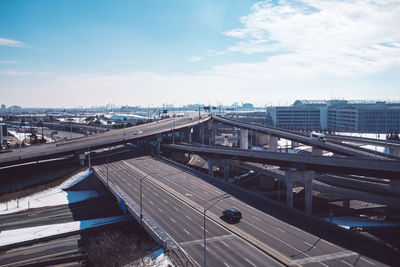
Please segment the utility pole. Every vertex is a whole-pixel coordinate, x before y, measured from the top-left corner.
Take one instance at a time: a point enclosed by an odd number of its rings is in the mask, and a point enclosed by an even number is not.
[[[206,267],[207,265],[207,252],[206,243],[207,245],[206,236],[206,212],[211,208],[214,206],[220,201],[225,198],[229,198],[231,196],[229,195],[225,195],[221,197],[215,202],[207,208],[204,208],[203,211],[203,241],[204,253],[204,257],[203,266]]]

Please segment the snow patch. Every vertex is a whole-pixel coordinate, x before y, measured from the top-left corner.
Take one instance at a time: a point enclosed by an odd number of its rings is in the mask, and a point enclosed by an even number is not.
[[[78,183],[87,177],[92,173],[92,170],[86,170],[78,173],[74,175],[60,185],[56,187],[45,190],[22,198],[17,200],[13,200],[6,202],[0,203],[0,214],[7,214],[14,213],[34,208],[37,208],[49,206],[55,206],[73,203],[78,202],[92,198],[97,197],[98,193],[92,190],[74,191],[68,191],[69,188]]]
[[[364,218],[359,218],[348,216],[340,216],[336,217],[333,217],[331,222],[341,227],[346,229],[350,229],[350,227],[359,227],[363,228],[372,227],[391,227],[398,226],[400,225],[399,223],[383,221],[375,221]],[[330,218],[328,217],[326,217],[321,219],[329,222]]]
[[[102,218],[64,223],[38,226],[4,231],[0,232],[0,247],[38,239],[55,235],[63,234],[105,225],[114,223],[127,221],[132,219],[132,216],[123,215],[122,216],[118,216]]]

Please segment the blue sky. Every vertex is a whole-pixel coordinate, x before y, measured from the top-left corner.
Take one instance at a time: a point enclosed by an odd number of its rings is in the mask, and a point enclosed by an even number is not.
[[[178,105],[190,103],[219,104],[231,104],[235,102],[251,102],[259,106],[278,104],[290,104],[296,99],[328,99],[337,98],[360,99],[400,100],[400,17],[400,4],[399,0],[377,1],[302,1],[253,1],[249,0],[189,1],[80,1],[0,0],[0,84],[1,102],[7,105],[19,105],[33,107],[70,107],[100,105],[111,103],[118,105],[159,105],[166,103]]]

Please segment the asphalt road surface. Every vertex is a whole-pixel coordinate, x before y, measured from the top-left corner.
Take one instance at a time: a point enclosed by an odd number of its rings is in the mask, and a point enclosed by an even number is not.
[[[384,266],[384,264],[353,251],[302,230],[257,209],[234,197],[220,200],[207,214],[212,214],[219,217],[225,208],[237,208],[242,212],[243,218],[239,223],[230,225],[230,231],[226,230],[213,221],[207,220],[207,237],[210,241],[207,245],[209,257],[208,262],[209,266],[267,266],[276,264],[271,258],[253,246],[236,236],[235,232],[245,233],[246,237],[261,242],[265,244],[301,265],[310,266]],[[162,160],[144,156],[115,162],[108,164],[109,181],[116,184],[126,192],[135,202],[139,204],[139,179],[144,176],[137,172],[145,173],[146,177],[143,181],[143,210],[182,246],[186,249],[198,263],[202,265],[202,239],[203,235],[202,222],[202,214],[185,204],[176,197],[153,183],[152,180],[156,180],[178,194],[180,199],[185,198],[202,207],[209,207],[216,199],[227,193],[190,171],[175,166]],[[95,168],[105,177],[108,165],[104,164]]]
[[[135,126],[124,129],[115,130],[86,137],[54,143],[51,143],[28,147],[21,149],[16,149],[12,152],[4,153],[0,154],[0,166],[5,166],[42,159],[53,158],[57,156],[64,155],[73,154],[78,151],[88,151],[89,148],[95,149],[105,147],[116,144],[125,143],[129,140],[138,139],[166,132],[172,131],[174,129],[184,128],[209,119],[209,116],[201,119],[188,117],[180,117],[178,118],[171,118],[155,122]],[[138,131],[141,131],[141,134],[134,134]]]

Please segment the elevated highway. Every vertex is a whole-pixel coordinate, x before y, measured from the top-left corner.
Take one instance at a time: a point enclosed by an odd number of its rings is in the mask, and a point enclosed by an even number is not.
[[[154,137],[162,134],[187,128],[193,127],[210,119],[210,117],[199,118],[187,117],[182,117],[178,118],[171,118],[159,121],[140,125],[124,129],[115,130],[110,132],[100,133],[93,136],[84,137],[72,140],[68,140],[60,142],[33,146],[21,149],[16,149],[12,152],[0,154],[0,167],[9,166],[29,162],[43,160],[70,155],[74,155],[92,150],[98,149]],[[138,133],[140,131],[143,133]]]
[[[197,146],[177,144],[168,144],[163,146],[164,148],[189,153],[199,154],[214,158],[222,158],[235,159],[246,162],[254,162],[293,168],[300,170],[313,170],[319,172],[325,172],[360,175],[370,177],[376,177],[396,180],[400,180],[400,165],[398,161],[361,158],[332,157],[298,154],[258,151],[224,147],[202,146]]]
[[[212,116],[212,120],[228,125],[234,126],[239,128],[243,128],[251,130],[254,132],[263,133],[293,141],[318,148],[322,150],[329,151],[339,155],[346,156],[367,158],[370,157],[377,157],[383,159],[386,157],[378,156],[372,152],[362,151],[357,149],[344,146],[336,143],[330,142],[326,142],[326,143],[311,139],[303,135],[293,132],[285,130],[272,127],[261,126],[240,121],[224,118],[217,116]]]
[[[328,237],[325,227],[326,223],[318,222],[311,225],[308,220],[296,213],[289,214],[281,206],[277,207],[269,201],[260,199],[219,180],[184,167],[175,163],[145,156],[117,161],[107,164],[101,164],[93,168],[101,180],[108,183],[109,188],[120,189],[120,196],[125,198],[126,203],[130,203],[129,199],[136,203],[143,202],[143,213],[147,215],[175,240],[196,262],[195,267],[203,264],[203,218],[202,209],[212,205],[217,200],[228,193],[231,197],[222,199],[207,212],[207,262],[209,266],[274,266],[282,264],[286,266],[345,266],[350,265],[373,266],[382,266],[386,265],[371,254],[365,252],[360,252],[361,243],[344,234],[334,234]],[[228,208],[236,208],[242,211],[243,219],[238,223],[229,223],[220,218],[222,211]],[[140,198],[141,184],[144,197]]]
[[[400,150],[400,142],[398,141],[388,140],[372,139],[374,138],[359,137],[343,135],[334,135],[330,134],[325,137],[329,140],[343,142],[343,141],[348,142],[360,144],[366,144],[376,146],[386,147],[388,148]]]

